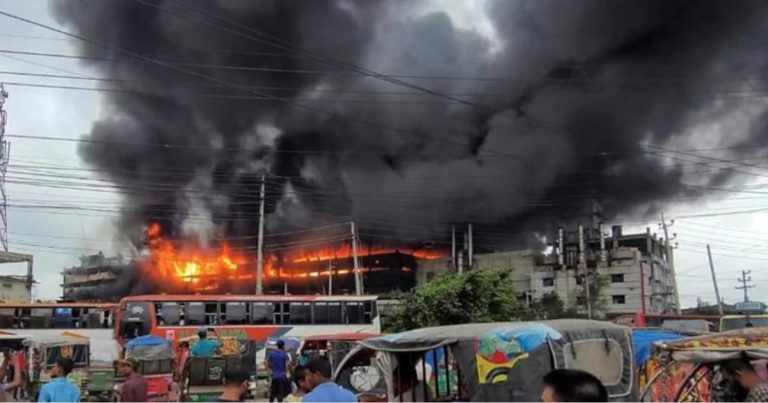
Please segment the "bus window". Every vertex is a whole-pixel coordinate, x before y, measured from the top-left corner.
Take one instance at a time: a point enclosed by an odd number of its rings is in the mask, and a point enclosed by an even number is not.
[[[341,302],[315,302],[314,307],[314,319],[313,323],[318,324],[342,324],[342,306]]]
[[[761,316],[750,316],[748,319],[746,316],[740,317],[724,318],[721,322],[721,327],[720,331],[724,331],[747,328],[748,327],[768,327],[768,316],[759,315]]]
[[[363,304],[362,302],[346,302],[346,320],[348,324],[361,324],[365,323],[365,320]]]
[[[0,327],[5,328],[12,328],[13,326],[15,313],[13,308],[0,308]]]
[[[148,334],[150,329],[150,314],[149,310],[151,305],[145,302],[130,302],[125,305],[125,307],[122,313],[122,320],[119,329],[119,336],[125,339],[132,339],[132,338]]]
[[[38,329],[41,328],[48,328],[52,327],[53,313],[53,309],[49,308],[36,308],[31,310],[30,327]]]
[[[251,307],[251,324],[274,324],[274,304],[270,302],[254,302]]]
[[[181,310],[179,304],[175,302],[164,302],[159,304],[158,315],[158,322],[162,321],[165,325],[170,326],[175,326],[180,325],[181,321]]]
[[[290,324],[312,324],[312,304],[309,302],[290,302]]]
[[[84,325],[88,328],[101,328],[103,323],[103,317],[105,313],[105,310],[97,308],[88,308],[87,319]]]
[[[245,302],[229,302],[223,305],[222,311],[224,315],[224,320],[226,324],[247,324],[247,319],[246,314],[247,314]]]
[[[206,318],[205,305],[201,302],[190,302],[186,304],[186,324],[190,326],[200,326],[205,325]]]
[[[73,328],[72,319],[73,317],[72,308],[54,308],[54,327],[59,328]]]
[[[363,303],[364,309],[364,317],[365,323],[373,323],[373,319],[378,315],[377,310],[377,306],[376,301],[367,301]]]
[[[219,318],[218,303],[205,303],[205,324],[208,325],[214,326],[219,324]]]
[[[290,320],[290,303],[280,303],[278,302],[274,304],[274,324],[287,324],[291,323]]]

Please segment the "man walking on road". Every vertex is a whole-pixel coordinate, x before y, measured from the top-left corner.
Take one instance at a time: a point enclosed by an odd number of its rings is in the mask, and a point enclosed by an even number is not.
[[[303,403],[318,402],[357,402],[358,400],[355,394],[348,390],[331,381],[332,374],[332,370],[330,362],[326,357],[317,357],[310,360],[307,364],[306,368],[309,373],[309,380],[312,388],[311,392],[305,395],[302,401]]]
[[[42,386],[37,402],[80,402],[80,390],[71,382],[66,378],[74,368],[74,364],[72,360],[67,358],[60,358],[56,363],[52,374],[54,379]]]
[[[266,362],[267,367],[271,372],[271,381],[269,399],[270,402],[282,402],[287,395],[291,393],[290,379],[288,377],[288,368],[290,361],[290,356],[284,351],[285,345],[283,340],[277,341],[277,349],[269,352]]]
[[[148,400],[147,382],[143,376],[136,372],[140,362],[134,358],[128,358],[119,361],[118,368],[118,374],[125,378],[120,395],[120,401],[125,402],[143,402]]]

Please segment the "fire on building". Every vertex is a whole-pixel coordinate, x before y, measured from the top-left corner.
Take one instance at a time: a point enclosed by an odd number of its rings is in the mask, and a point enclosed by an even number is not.
[[[159,224],[151,224],[146,233],[147,253],[133,259],[127,272],[122,277],[115,275],[111,277],[114,287],[104,285],[104,279],[99,278],[103,290],[108,290],[111,299],[137,292],[170,293],[251,293],[255,292],[257,259],[255,251],[245,248],[236,248],[225,242],[204,246],[195,239],[166,239]],[[325,245],[268,251],[264,258],[263,281],[265,294],[351,294],[355,293],[354,256],[352,245],[347,242],[334,242]],[[438,259],[446,255],[442,250],[428,246],[369,244],[364,240],[358,245],[357,259],[365,293],[385,295],[409,290],[415,286],[418,261]],[[86,295],[77,291],[82,287],[91,283],[81,281],[76,284],[71,283],[65,285],[70,298],[94,299],[92,288]],[[129,283],[124,287],[117,286],[121,282]],[[65,277],[65,283],[73,277]]]

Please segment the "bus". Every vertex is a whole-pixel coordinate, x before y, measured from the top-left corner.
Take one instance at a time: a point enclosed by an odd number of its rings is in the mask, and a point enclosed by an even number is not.
[[[740,329],[750,327],[768,327],[768,315],[764,314],[758,314],[754,315],[725,315],[720,321],[720,330],[724,331]]]
[[[115,338],[122,344],[135,337],[149,334],[165,338],[175,344],[196,335],[199,328],[213,328],[219,336],[262,343],[270,338],[283,337],[302,338],[313,335],[339,333],[381,333],[381,328],[376,296],[305,296],[283,295],[171,295],[162,294],[124,297],[120,302],[115,324]]]
[[[717,328],[719,317],[715,315],[688,315],[666,314],[647,314],[638,313],[619,316],[613,319],[614,323],[630,327],[641,328],[659,328],[673,330],[695,332],[708,332],[715,331]]]
[[[17,303],[5,302],[0,304],[0,331],[10,332],[25,337],[30,337],[58,335],[68,330],[90,338],[92,359],[110,361],[116,356],[116,346],[113,340],[113,321],[118,305],[114,303],[68,302],[53,302],[23,302]]]

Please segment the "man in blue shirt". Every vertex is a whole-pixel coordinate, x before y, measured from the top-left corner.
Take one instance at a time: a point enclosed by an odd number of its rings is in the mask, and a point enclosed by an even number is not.
[[[309,379],[312,386],[312,391],[304,396],[302,402],[357,402],[358,400],[355,394],[331,381],[332,371],[330,361],[325,357],[317,357],[310,360],[307,364],[306,368],[309,373]]]
[[[215,340],[211,340],[207,338],[208,333],[207,329],[201,328],[198,332],[198,340],[195,344],[191,349],[190,352],[193,357],[211,357],[215,355],[217,351],[220,347],[220,343]]]
[[[80,390],[74,384],[67,380],[67,375],[71,372],[74,367],[73,360],[66,358],[60,358],[54,367],[52,373],[53,379],[42,387],[39,394],[38,402],[80,402]]]
[[[267,356],[266,363],[267,368],[271,370],[271,379],[269,399],[270,402],[282,402],[286,396],[291,393],[291,384],[288,375],[288,368],[290,361],[290,356],[284,351],[285,345],[284,340],[277,340],[277,349],[269,352]]]

